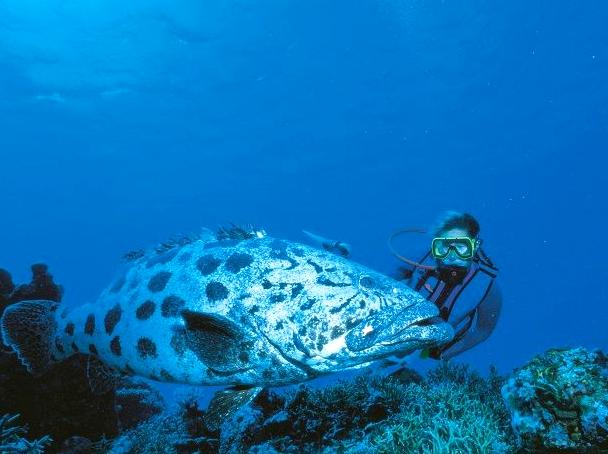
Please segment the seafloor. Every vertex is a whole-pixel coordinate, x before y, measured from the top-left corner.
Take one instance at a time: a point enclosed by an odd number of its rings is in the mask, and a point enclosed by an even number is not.
[[[143,381],[131,376],[111,383],[106,392],[92,393],[86,373],[87,355],[80,354],[54,366],[40,377],[32,377],[21,365],[16,357],[4,345],[0,354],[0,416],[0,453],[261,453],[477,453],[544,452],[559,453],[608,452],[608,355],[582,348],[548,350],[504,377],[491,368],[486,379],[464,366],[443,362],[424,376],[406,367],[385,375],[362,375],[322,389],[302,385],[282,391],[266,390],[216,431],[209,430],[205,423],[206,415],[194,398],[183,400],[175,410],[169,411],[160,393]],[[8,272],[0,270],[0,315],[7,305],[30,299],[61,300],[61,288],[55,284],[44,265],[34,265],[32,283],[15,286]]]

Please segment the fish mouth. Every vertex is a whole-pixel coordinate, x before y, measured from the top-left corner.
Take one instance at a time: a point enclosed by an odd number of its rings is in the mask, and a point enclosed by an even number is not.
[[[408,344],[414,342],[420,346],[416,348],[424,348],[446,342],[452,339],[453,335],[453,330],[452,326],[439,316],[437,307],[433,304],[425,305],[420,308],[421,313],[387,340],[379,343],[384,346],[396,346],[402,344]]]
[[[439,316],[433,316],[433,317],[421,320],[413,323],[409,326],[427,326],[437,324],[444,322],[444,320]]]
[[[400,350],[424,348],[446,342],[453,338],[453,328],[438,316],[439,312],[434,303],[425,300],[406,309],[402,307],[395,307],[390,310],[386,310],[361,324],[349,332],[346,337],[346,342],[349,349],[354,352],[361,352],[379,346],[385,351],[387,347],[393,350]]]
[[[453,338],[453,328],[439,317],[434,322],[428,321],[424,321],[420,323],[414,323],[407,328],[407,335],[396,335],[393,339],[381,342],[380,344],[386,347],[405,347],[411,344],[416,344],[415,349],[425,348],[441,344],[447,342]]]

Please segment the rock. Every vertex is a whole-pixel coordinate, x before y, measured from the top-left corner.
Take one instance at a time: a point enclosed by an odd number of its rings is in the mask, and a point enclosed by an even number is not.
[[[92,452],[92,442],[88,438],[79,436],[72,436],[64,441],[59,449],[58,454],[88,454]]]
[[[4,296],[6,297],[12,294],[14,290],[14,285],[10,273],[4,269],[0,269],[0,296]]]
[[[59,302],[62,297],[63,291],[62,287],[54,282],[52,276],[48,271],[47,265],[43,264],[35,264],[31,266],[32,274],[32,281],[28,284],[23,284],[15,287],[10,299],[12,303],[16,302],[30,300],[47,300]]]
[[[243,443],[245,438],[247,438],[247,431],[260,422],[262,416],[261,411],[250,406],[244,406],[229,420],[226,421],[221,425],[219,449],[220,454],[240,454],[244,449]]]
[[[55,365],[40,377],[32,377],[13,355],[2,353],[0,357],[0,413],[20,413],[23,421],[27,422],[31,433],[35,438],[50,434],[54,441],[59,444],[70,437],[76,435],[86,437],[92,440],[97,440],[104,434],[110,438],[118,434],[118,422],[114,407],[114,391],[97,396],[91,392],[85,373],[87,356],[82,354],[75,355]]]

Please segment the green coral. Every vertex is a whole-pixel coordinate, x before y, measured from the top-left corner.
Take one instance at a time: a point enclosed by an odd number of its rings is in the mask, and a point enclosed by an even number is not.
[[[525,449],[568,450],[608,449],[608,358],[600,351],[591,352],[583,348],[553,349],[537,356],[521,368],[515,371],[502,389],[502,394],[512,416],[512,425],[517,437],[518,445]]]
[[[404,394],[408,399],[400,413],[372,441],[378,453],[407,453],[411,452],[430,453],[467,453],[508,452],[507,432],[490,408],[477,399],[468,396],[463,386],[452,384],[443,384],[436,387],[419,386],[414,384],[405,386]]]
[[[13,454],[19,453],[26,454],[39,454],[43,453],[45,449],[52,441],[48,435],[34,441],[30,441],[25,438],[27,431],[27,427],[16,425],[15,422],[21,415],[12,415],[6,414],[0,417],[0,453]]]
[[[493,370],[487,381],[464,366],[451,366],[446,363],[431,372],[424,383],[405,384],[402,388],[402,404],[400,412],[393,418],[372,437],[372,444],[375,452],[390,454],[397,453],[496,453],[512,451],[511,432],[508,423],[508,414],[500,402],[498,387],[499,379]]]

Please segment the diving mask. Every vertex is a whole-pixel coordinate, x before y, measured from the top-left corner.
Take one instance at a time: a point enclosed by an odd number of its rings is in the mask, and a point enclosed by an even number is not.
[[[480,240],[467,237],[458,237],[454,238],[436,237],[432,241],[431,253],[435,259],[443,259],[447,257],[451,250],[454,250],[457,256],[463,259],[469,259],[473,257],[477,248],[481,242]]]

